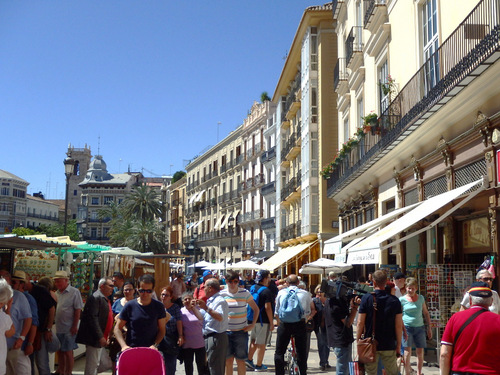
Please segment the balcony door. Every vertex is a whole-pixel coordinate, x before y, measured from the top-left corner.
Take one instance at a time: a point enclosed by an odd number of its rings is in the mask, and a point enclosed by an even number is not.
[[[439,75],[439,56],[435,53],[438,49],[439,45],[438,31],[437,4],[437,0],[426,0],[422,8],[422,14],[423,46],[424,70],[425,78],[425,92],[426,94],[436,85],[440,78]]]

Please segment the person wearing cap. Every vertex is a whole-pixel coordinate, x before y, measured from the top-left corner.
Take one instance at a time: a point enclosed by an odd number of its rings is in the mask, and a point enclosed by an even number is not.
[[[18,357],[18,361],[16,370],[18,374],[23,375],[21,374],[30,375],[31,373],[31,357],[34,352],[34,343],[39,324],[38,308],[35,299],[24,289],[26,278],[25,272],[20,270],[15,270],[11,278],[11,284],[13,289],[23,293],[26,297],[30,306],[32,317],[32,323],[29,331],[21,347],[21,350]]]
[[[114,284],[110,277],[100,278],[98,285],[98,290],[88,297],[81,318],[81,322],[75,342],[86,345],[85,359],[85,375],[97,375],[97,370],[104,347],[107,345],[108,339],[112,329],[114,320],[111,305],[109,298],[113,292]]]
[[[56,311],[55,320],[57,335],[61,345],[58,354],[58,369],[56,373],[62,375],[71,375],[73,370],[74,362],[73,350],[77,348],[76,341],[76,337],[81,311],[83,307],[83,302],[79,290],[71,286],[69,282],[69,277],[66,271],[61,270],[56,272],[53,278],[57,289],[56,293],[58,300]]]
[[[209,270],[205,270],[207,271],[204,271],[202,277],[203,277],[203,281],[195,290],[192,296],[196,299],[200,299],[206,302],[208,298],[206,295],[205,288],[205,282],[209,279],[213,277],[213,273]]]
[[[500,316],[488,310],[492,303],[492,291],[485,282],[474,282],[469,290],[471,308],[452,315],[446,326],[441,340],[440,363],[440,374],[500,374],[499,362],[500,354],[500,347],[497,343],[500,333]],[[462,329],[468,323],[467,328]]]
[[[32,296],[33,296],[37,304],[39,323],[34,344],[35,355],[34,356],[35,363],[38,369],[39,375],[49,375],[50,373],[49,358],[47,344],[48,343],[52,342],[52,332],[51,330],[54,322],[56,301],[52,297],[49,291],[42,285],[39,279],[38,285],[34,284],[27,277],[24,284],[24,289]],[[48,280],[52,281],[49,277]]]
[[[10,312],[11,318],[15,327],[15,334],[11,337],[7,339],[7,370],[6,375],[18,375],[17,369],[18,359],[21,349],[23,343],[30,330],[32,322],[32,315],[28,300],[24,294],[17,290],[13,290],[13,300]],[[4,278],[11,286],[12,283],[11,276],[9,272],[5,270],[0,270],[0,276]]]
[[[393,283],[394,281],[396,291],[395,295],[398,299],[406,294],[406,277],[402,272],[398,272],[394,274],[393,279]]]
[[[487,269],[482,269],[476,273],[476,282],[482,282],[486,283],[489,288],[492,288],[493,279],[492,275]],[[492,303],[489,307],[489,310],[497,314],[500,314],[500,299],[498,293],[492,289]],[[465,310],[470,308],[470,297],[468,292],[466,292],[461,303],[461,311]]]
[[[256,324],[251,331],[250,340],[250,344],[246,366],[251,369],[263,371],[267,369],[267,365],[263,365],[263,361],[266,349],[266,345],[269,337],[274,329],[273,310],[273,306],[275,298],[269,286],[271,280],[269,271],[265,270],[259,270],[256,276],[256,282],[251,293],[260,293],[258,299],[257,304],[259,311],[259,318]],[[257,353],[256,363],[254,363],[253,358],[255,353]]]

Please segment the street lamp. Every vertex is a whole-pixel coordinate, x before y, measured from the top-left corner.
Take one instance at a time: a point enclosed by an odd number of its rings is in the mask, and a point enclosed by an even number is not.
[[[197,252],[196,243],[198,235],[196,231],[194,232],[193,232],[189,243],[187,247],[187,255],[193,256],[194,257],[194,261],[193,265],[195,265],[197,262]]]
[[[228,220],[228,227],[230,238],[230,253],[231,265],[234,263],[233,258],[233,233],[234,225],[233,223],[235,219],[232,215]]]
[[[68,202],[69,184],[69,180],[72,175],[73,175],[74,171],[75,160],[73,159],[68,155],[68,157],[63,161],[65,168],[66,184],[65,205],[64,230],[63,234],[66,235],[67,233],[67,229],[68,209]]]

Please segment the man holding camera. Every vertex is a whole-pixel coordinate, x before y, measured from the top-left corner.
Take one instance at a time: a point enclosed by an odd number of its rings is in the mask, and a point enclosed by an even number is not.
[[[355,295],[351,296],[342,292],[347,290],[346,286],[342,284],[341,288],[337,288],[340,292],[330,297],[326,302],[324,316],[327,333],[328,346],[332,348],[337,358],[336,371],[337,375],[345,375],[349,374],[349,362],[352,361],[352,344],[354,340],[353,333],[353,329],[352,325],[357,313],[358,307],[361,301],[360,297]]]

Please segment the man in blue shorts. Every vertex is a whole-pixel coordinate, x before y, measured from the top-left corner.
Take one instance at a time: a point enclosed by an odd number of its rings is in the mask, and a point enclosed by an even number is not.
[[[83,303],[79,290],[69,285],[69,277],[66,271],[56,271],[53,279],[57,289],[56,293],[58,298],[55,320],[57,336],[61,344],[60,350],[58,352],[58,358],[59,362],[58,369],[58,374],[63,375],[71,375],[74,364],[73,350],[77,348],[75,341]]]

